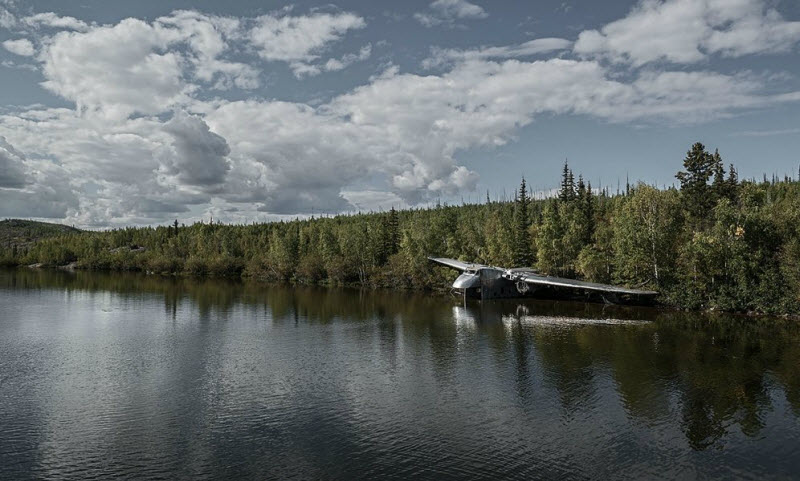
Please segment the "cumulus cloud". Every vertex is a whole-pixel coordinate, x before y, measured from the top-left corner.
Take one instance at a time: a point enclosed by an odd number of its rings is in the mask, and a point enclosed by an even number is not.
[[[535,56],[570,49],[570,40],[546,37],[515,45],[433,50],[425,65],[442,69],[427,76],[390,67],[361,84],[317,102],[288,101],[256,95],[217,97],[222,89],[260,86],[260,67],[276,61],[287,63],[297,77],[338,70],[372,55],[371,44],[345,54],[329,52],[332,44],[366,22],[353,13],[315,13],[293,16],[286,10],[257,18],[229,18],[182,10],[151,21],[128,19],[109,25],[88,24],[85,30],[30,31],[46,89],[76,103],[76,108],[9,108],[0,113],[0,135],[9,140],[0,149],[0,214],[16,216],[59,217],[83,226],[146,224],[208,212],[239,220],[276,216],[410,205],[475,189],[479,177],[458,159],[464,151],[504,145],[541,114],[582,115],[613,122],[695,123],[788,102],[800,101],[800,92],[777,90],[786,80],[749,72],[724,74],[707,69],[695,71],[650,67],[623,71],[606,57],[644,66],[644,54],[612,51],[610,40],[618,31],[607,26],[595,32],[607,45],[593,53],[575,45],[581,56],[543,59]],[[466,2],[440,1],[432,3],[431,13],[453,20],[485,16],[483,9],[457,9]],[[712,35],[697,49],[702,54],[732,55],[734,42]],[[789,24],[763,8],[760,38],[773,38],[771,26]],[[743,29],[738,20],[713,28],[724,33]],[[635,12],[686,0],[641,4]],[[752,5],[755,0],[735,0],[728,5]],[[734,7],[725,18],[745,18]],[[650,58],[657,60],[673,58],[662,53]]]
[[[230,152],[227,142],[223,137],[210,131],[209,127],[201,118],[178,111],[163,129],[173,137],[174,154],[167,159],[166,173],[175,177],[178,182],[185,185],[207,188],[224,183],[229,167],[226,157]]]
[[[409,205],[474,189],[478,175],[458,163],[457,153],[476,147],[500,146],[512,140],[517,130],[543,113],[587,115],[616,122],[664,119],[677,123],[696,122],[725,116],[742,109],[760,108],[779,103],[800,100],[800,93],[768,94],[768,79],[752,75],[725,75],[712,72],[644,72],[624,82],[598,62],[561,59],[528,62],[511,59],[501,62],[478,60],[466,61],[439,75],[424,76],[392,70],[347,93],[314,107],[302,103],[262,100],[193,102],[199,116],[179,113],[166,123],[153,116],[102,123],[68,109],[35,110],[0,116],[0,133],[37,158],[56,158],[62,166],[61,179],[71,179],[75,186],[62,186],[65,200],[56,211],[69,213],[72,221],[85,225],[147,223],[162,220],[191,206],[216,202],[226,206],[241,206],[240,216],[261,212],[288,214],[353,210],[359,201],[354,188],[368,179],[384,179],[387,192]],[[78,208],[71,199],[79,191],[82,199]]]
[[[291,16],[285,11],[261,16],[255,19],[255,25],[249,32],[250,41],[257,50],[260,57],[269,61],[281,61],[289,63],[295,75],[299,77],[319,72],[320,67],[309,64],[317,59],[330,43],[338,41],[348,30],[365,28],[366,23],[362,17],[349,12],[335,13],[315,13],[307,15]]]
[[[222,57],[229,49],[230,40],[239,40],[243,34],[241,21],[235,18],[205,15],[194,11],[175,11],[169,16],[161,17],[157,20],[158,26],[172,27],[178,30],[181,41],[186,42],[190,48],[187,54],[188,61],[195,67],[194,76],[200,80],[211,84],[218,89],[228,89],[234,86],[243,89],[254,89],[260,87],[259,70],[245,63],[226,60]]]
[[[27,161],[32,164],[28,174],[24,173],[22,163],[24,156],[13,148],[4,138],[0,136],[0,216],[10,217],[64,218],[79,210],[79,198],[65,179],[68,178],[67,173],[62,167],[47,161]]]
[[[237,38],[241,34],[239,20],[230,18],[210,16],[188,11],[178,11],[169,16],[161,17],[150,23],[135,18],[127,18],[114,25],[93,26],[82,32],[62,31],[46,39],[39,57],[46,79],[42,84],[47,89],[77,104],[79,110],[112,118],[123,118],[135,113],[150,114],[162,112],[187,103],[201,84],[211,84],[212,88],[225,89],[233,87],[251,89],[259,86],[259,70],[245,63],[229,61],[220,57],[228,50],[230,38]]]
[[[225,198],[231,201],[259,203],[262,211],[283,214],[303,212],[336,212],[350,209],[350,205],[341,195],[341,187],[363,177],[370,166],[368,155],[360,151],[359,140],[347,125],[307,105],[287,102],[251,100],[227,103],[207,115],[208,124],[229,141],[234,162],[226,188]]]
[[[452,26],[455,21],[465,19],[482,19],[488,17],[488,13],[481,7],[465,0],[436,0],[429,5],[430,12],[419,12],[414,15],[414,18],[425,27],[432,27],[444,24]]]
[[[33,56],[35,52],[35,49],[33,44],[30,40],[22,38],[24,39],[7,40],[2,43],[4,48],[10,52],[20,56]]]
[[[24,160],[24,156],[8,143],[4,137],[0,136],[0,189],[16,189],[24,187],[27,183],[23,164]]]
[[[532,40],[516,45],[483,47],[463,50],[455,49],[443,49],[436,47],[432,48],[431,56],[422,61],[423,68],[431,68],[449,64],[455,62],[461,62],[471,60],[516,58],[525,57],[567,49],[572,46],[572,42],[568,40],[559,38],[541,38]]]
[[[165,49],[177,34],[137,19],[128,18],[113,26],[101,26],[84,33],[74,32],[60,32],[52,37],[40,55],[46,80],[41,84],[47,89],[65,98],[76,102],[79,110],[98,111],[113,117],[125,117],[135,112],[144,113],[155,113],[178,103],[193,89],[182,80],[183,72],[181,55]]]
[[[642,0],[626,17],[607,24],[599,30],[589,30],[581,32],[573,50],[580,55],[605,57],[615,62],[625,62],[637,66],[660,60],[676,63],[686,64],[700,61],[715,53],[731,57],[758,53],[787,51],[800,40],[800,22],[785,21],[775,9],[768,8],[763,0]]]
[[[36,182],[32,184],[30,189],[18,190],[10,190],[0,189],[0,216],[8,217],[64,219],[79,209],[80,203],[76,193],[63,184],[63,179],[56,175],[50,174],[36,176]]]

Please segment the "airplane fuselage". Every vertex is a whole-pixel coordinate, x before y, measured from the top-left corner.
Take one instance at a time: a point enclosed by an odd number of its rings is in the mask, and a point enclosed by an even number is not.
[[[433,262],[461,271],[451,287],[466,297],[486,300],[493,299],[528,297],[567,299],[611,303],[648,304],[652,303],[658,293],[654,292],[617,286],[542,275],[529,268],[506,268],[470,263],[444,258],[428,258]]]

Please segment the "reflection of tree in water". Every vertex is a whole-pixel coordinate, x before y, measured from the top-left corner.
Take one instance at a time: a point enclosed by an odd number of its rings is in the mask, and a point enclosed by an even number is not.
[[[569,415],[593,398],[595,371],[605,365],[610,367],[619,395],[629,415],[650,422],[670,422],[676,409],[681,419],[681,427],[691,448],[700,450],[717,445],[733,428],[749,437],[759,436],[764,426],[765,414],[773,409],[769,389],[781,388],[796,415],[800,416],[800,325],[773,319],[758,319],[727,315],[716,316],[649,310],[597,311],[598,307],[577,306],[571,314],[569,303],[532,302],[530,311],[538,316],[606,319],[610,317],[635,318],[654,321],[646,324],[612,326],[591,324],[549,325],[534,322],[529,324],[518,318],[513,304],[496,303],[493,310],[483,306],[472,309],[490,337],[500,337],[495,323],[498,318],[509,320],[504,335],[511,337],[511,348],[520,367],[519,356],[527,357],[517,340],[532,339],[535,352],[543,367],[545,380],[558,390],[563,408]],[[670,405],[676,393],[678,406]]]
[[[676,415],[692,449],[705,449],[719,444],[734,428],[751,437],[763,432],[766,414],[771,408],[775,390],[781,390],[796,416],[800,417],[800,326],[790,321],[629,309],[606,309],[597,305],[562,302],[526,302],[530,315],[595,319],[617,318],[651,320],[649,324],[612,326],[583,324],[556,327],[527,323],[517,312],[518,301],[481,303],[464,308],[478,334],[486,339],[500,367],[515,366],[517,395],[524,400],[536,381],[531,376],[531,359],[533,355],[542,366],[544,381],[556,389],[563,409],[570,415],[586,403],[594,402],[596,373],[607,367],[615,382],[616,390],[629,416],[648,422],[671,422]],[[192,303],[208,323],[224,319],[234,307],[270,312],[274,323],[293,322],[318,324],[351,323],[363,331],[359,342],[372,342],[377,338],[393,366],[399,341],[406,338],[405,349],[419,349],[421,355],[430,356],[435,374],[441,380],[451,379],[458,357],[458,327],[453,319],[453,300],[418,293],[330,288],[273,286],[259,283],[155,277],[137,274],[84,272],[21,269],[0,275],[0,289],[56,289],[68,292],[110,292],[135,300],[147,295],[163,296],[166,316],[173,318],[185,300]]]
[[[573,329],[563,330],[544,327],[537,327],[533,335],[533,339],[538,357],[544,369],[544,379],[557,389],[566,415],[570,416],[585,403],[590,402],[595,389],[593,368],[594,363],[593,352],[582,343],[579,334],[580,329]]]
[[[787,349],[791,349],[798,339],[796,329],[785,330],[788,326],[771,321],[730,317],[707,318],[699,322],[694,315],[665,325],[663,330],[672,340],[675,363],[675,374],[681,396],[682,424],[690,445],[697,450],[715,445],[735,424],[746,436],[757,436],[764,426],[763,415],[772,408],[769,392],[769,373],[781,364],[781,359]],[[783,389],[790,401],[797,386],[784,384]],[[800,376],[800,358],[795,353],[794,377]]]
[[[533,382],[529,361],[532,341],[526,329],[518,322],[512,322],[510,329],[510,333],[512,340],[512,345],[516,370],[516,386],[517,392],[522,401],[527,404],[532,394]]]

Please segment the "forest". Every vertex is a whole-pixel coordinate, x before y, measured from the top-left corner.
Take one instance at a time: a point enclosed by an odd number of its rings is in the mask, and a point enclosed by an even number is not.
[[[22,245],[0,245],[0,265],[74,266],[79,269],[141,271],[154,274],[254,278],[270,281],[436,290],[450,286],[454,272],[433,266],[426,260],[429,254],[500,266],[530,266],[545,274],[659,290],[661,304],[682,308],[776,314],[800,314],[800,180],[789,177],[740,180],[733,165],[725,166],[719,152],[710,153],[702,143],[693,144],[676,176],[679,186],[662,189],[640,182],[615,191],[594,188],[565,164],[557,197],[532,199],[524,178],[511,201],[486,200],[483,204],[439,205],[424,208],[300,219],[295,221],[239,225],[208,223],[181,224],[100,231],[70,231]]]

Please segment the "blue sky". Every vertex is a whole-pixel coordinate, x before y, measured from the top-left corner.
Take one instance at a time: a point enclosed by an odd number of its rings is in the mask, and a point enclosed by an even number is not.
[[[318,214],[481,199],[513,191],[523,174],[535,190],[545,193],[556,186],[564,160],[593,183],[613,186],[628,178],[670,186],[689,145],[699,140],[737,166],[741,176],[797,175],[800,159],[800,2],[784,0],[659,0],[602,2],[590,1],[489,2],[458,0],[391,2],[286,3],[255,1],[0,1],[0,216],[41,218],[96,228],[164,223],[176,217],[186,222],[211,216],[230,223]]]

